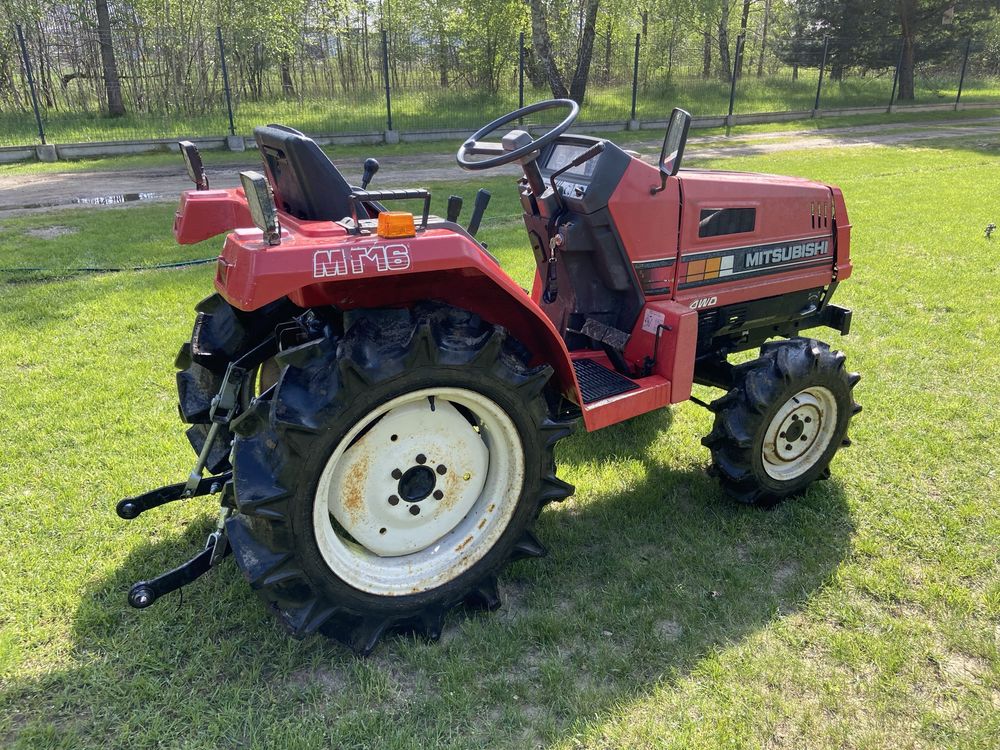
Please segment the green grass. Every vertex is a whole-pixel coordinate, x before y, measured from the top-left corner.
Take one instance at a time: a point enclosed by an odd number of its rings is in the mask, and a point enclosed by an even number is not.
[[[838,301],[856,310],[851,337],[826,336],[864,376],[856,394],[865,407],[851,431],[855,444],[835,460],[833,478],[769,513],[735,507],[703,472],[708,458],[698,443],[712,417],[691,403],[559,444],[561,475],[577,485],[577,496],[543,513],[537,526],[550,557],[516,564],[501,576],[505,607],[492,616],[452,616],[440,645],[395,636],[364,662],[323,640],[287,641],[230,563],[144,613],[125,607],[128,584],[183,560],[197,548],[216,517],[208,500],[166,506],[127,524],[112,512],[116,498],[185,476],[192,460],[175,413],[171,360],[190,330],[193,303],[211,290],[210,269],[113,274],[0,286],[0,446],[0,745],[15,748],[499,747],[856,748],[917,747],[994,748],[1000,726],[998,441],[1000,437],[1000,323],[993,305],[1000,254],[982,230],[1000,211],[986,200],[1000,161],[1000,140],[993,135],[931,147],[818,150],[718,161],[719,166],[812,176],[843,187],[852,221],[855,274],[839,288]],[[133,260],[204,251],[170,246],[170,206],[35,216],[35,227],[81,222],[79,233],[51,251],[62,263],[74,247],[97,260]],[[496,219],[483,235],[522,285],[532,270],[522,233],[510,219]],[[45,246],[24,240],[28,220],[2,221],[10,261],[27,265],[48,257]],[[497,217],[514,212],[513,186],[491,181]]]
[[[248,134],[261,122],[283,122],[311,134],[343,134],[376,133],[388,128],[383,90],[374,89],[362,92],[291,99],[277,97],[262,101],[241,100],[235,104],[234,122],[238,133]],[[68,143],[218,135],[228,133],[228,119],[222,94],[204,113],[173,112],[132,113],[112,119],[103,115],[95,102],[90,112],[49,110],[42,114],[49,143]],[[392,91],[393,128],[405,132],[475,127],[518,106],[517,86],[504,85],[496,95],[482,95],[465,90],[419,86]],[[637,96],[637,117],[641,120],[664,120],[674,106],[682,106],[695,115],[718,116],[728,113],[730,82],[723,80],[683,76],[661,81],[643,82]],[[740,114],[811,110],[814,104],[818,70],[803,70],[795,81],[789,73],[759,79],[749,74],[738,82],[735,111]],[[848,77],[842,82],[825,81],[821,108],[888,106],[892,85],[891,68],[887,73]],[[619,84],[590,85],[579,121],[589,123],[623,123],[631,117],[631,75]],[[31,110],[0,113],[0,146],[37,143],[37,127]],[[913,104],[946,103],[956,100],[958,75],[935,78],[917,75]],[[970,77],[964,84],[963,99],[969,102],[1000,101],[1000,80]],[[525,102],[551,98],[549,90],[527,88]]]

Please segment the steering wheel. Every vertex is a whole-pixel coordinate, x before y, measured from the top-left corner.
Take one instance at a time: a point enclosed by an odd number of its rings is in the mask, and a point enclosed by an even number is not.
[[[489,123],[477,131],[464,142],[457,152],[456,158],[459,165],[464,169],[473,171],[489,169],[519,160],[528,155],[545,147],[561,135],[572,125],[579,113],[579,106],[575,101],[568,99],[553,99],[532,104],[507,114]],[[519,137],[514,144],[515,148],[509,150],[501,143],[479,140],[502,127],[530,114],[560,108],[568,109],[568,114],[560,123],[537,139],[531,139],[527,132],[523,135],[530,140],[522,145],[523,139]],[[469,160],[470,155],[490,156],[483,160]]]

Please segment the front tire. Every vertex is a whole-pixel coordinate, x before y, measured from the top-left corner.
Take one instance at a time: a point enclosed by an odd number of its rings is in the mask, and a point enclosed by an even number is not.
[[[850,444],[847,434],[850,420],[862,408],[854,401],[852,391],[861,376],[846,370],[845,355],[814,339],[794,338],[766,343],[761,349],[761,357],[734,368],[735,385],[726,395],[710,404],[716,415],[712,431],[701,442],[712,451],[712,471],[718,478],[726,494],[742,503],[766,506],[800,493],[814,481],[829,476],[829,465],[839,448]]]
[[[568,424],[551,421],[545,395],[551,367],[529,367],[527,353],[501,329],[468,313],[439,304],[412,311],[366,311],[349,315],[342,338],[328,328],[313,341],[280,354],[281,376],[274,390],[258,399],[234,425],[234,488],[238,512],[226,524],[240,570],[288,630],[296,637],[318,632],[345,642],[360,654],[368,654],[386,631],[412,630],[436,640],[447,612],[461,602],[488,609],[500,606],[495,575],[509,560],[545,554],[530,528],[543,503],[569,496],[573,488],[556,478],[552,446],[570,431]]]

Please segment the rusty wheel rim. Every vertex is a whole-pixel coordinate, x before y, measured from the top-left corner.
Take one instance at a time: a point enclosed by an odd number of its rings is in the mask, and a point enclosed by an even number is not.
[[[514,514],[524,481],[523,443],[511,418],[497,403],[479,393],[462,388],[431,388],[404,394],[381,405],[359,420],[336,446],[322,472],[314,500],[313,515],[315,538],[326,563],[337,576],[362,591],[389,596],[419,593],[449,582],[476,563],[496,544]]]
[[[837,422],[837,403],[833,394],[827,387],[815,386],[799,391],[781,407],[770,421],[766,430],[762,447],[763,466],[767,474],[774,479],[785,481],[795,479],[810,470],[822,457],[833,439]]]

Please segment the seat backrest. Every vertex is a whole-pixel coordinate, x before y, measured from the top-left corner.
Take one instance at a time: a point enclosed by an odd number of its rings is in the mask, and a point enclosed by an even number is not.
[[[279,125],[254,128],[254,134],[269,181],[273,189],[278,209],[300,219],[337,221],[351,215],[350,201],[351,187],[337,168],[313,140],[294,129]]]

